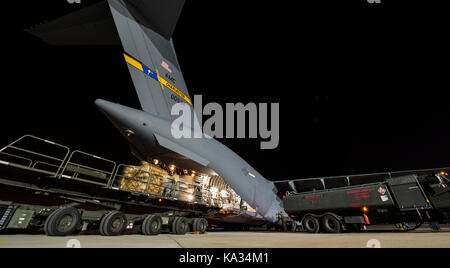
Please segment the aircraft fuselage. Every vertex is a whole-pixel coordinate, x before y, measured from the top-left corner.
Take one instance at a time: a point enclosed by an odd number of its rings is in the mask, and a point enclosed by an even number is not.
[[[221,143],[214,139],[206,138],[185,138],[177,139],[173,138],[171,130],[172,126],[171,122],[145,112],[117,104],[102,100],[97,100],[96,104],[121,132],[133,146],[143,148],[159,146],[184,156],[201,165],[209,168],[213,170],[219,175],[251,206],[269,222],[277,222],[277,215],[284,212],[281,201],[275,194],[276,190],[274,184],[266,179],[239,156]],[[139,150],[142,155],[147,153]],[[136,141],[139,141],[139,146],[136,146]]]

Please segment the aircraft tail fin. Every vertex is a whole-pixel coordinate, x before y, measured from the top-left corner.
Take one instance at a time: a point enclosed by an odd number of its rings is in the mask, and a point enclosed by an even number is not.
[[[124,59],[127,64],[143,110],[149,113],[168,120],[173,119],[170,113],[173,105],[177,103],[185,103],[192,104],[177,58],[171,38],[180,14],[186,0],[107,0],[124,50]]]

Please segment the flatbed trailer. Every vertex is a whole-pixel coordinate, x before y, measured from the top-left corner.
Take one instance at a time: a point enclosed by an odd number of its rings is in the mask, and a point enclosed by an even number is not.
[[[121,171],[126,165],[118,165],[113,161],[80,151],[71,151],[68,147],[30,135],[26,135],[0,150],[0,231],[11,230],[43,231],[50,236],[66,236],[85,231],[95,230],[106,236],[116,236],[128,230],[136,231],[146,235],[156,235],[164,231],[176,234],[184,234],[188,232],[205,233],[209,224],[204,217],[217,215],[223,212],[220,207],[196,201],[198,196],[194,196],[192,202],[183,201],[171,196],[122,189],[118,186],[120,180],[124,178]],[[153,185],[146,185],[147,189]]]
[[[295,220],[300,223],[305,230],[311,233],[317,233],[322,231],[330,233],[338,233],[344,231],[358,231],[370,224],[378,225],[392,224],[403,230],[412,230],[417,228],[425,222],[446,224],[450,222],[450,181],[448,176],[449,168],[437,169],[374,174],[290,181],[295,191],[287,192],[284,196],[284,205],[287,213]]]

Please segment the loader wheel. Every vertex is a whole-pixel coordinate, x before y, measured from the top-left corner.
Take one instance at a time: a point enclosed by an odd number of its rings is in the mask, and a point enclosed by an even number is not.
[[[148,215],[144,220],[142,224],[142,234],[145,235],[156,235],[160,234],[162,227],[162,220],[160,216],[158,215]]]
[[[206,233],[209,223],[208,222],[206,219],[202,218],[201,220],[201,224],[199,225],[200,227],[200,233],[202,234]]]
[[[101,221],[100,226],[100,234],[103,236],[117,236],[121,234],[125,229],[127,225],[127,219],[123,213],[118,211],[114,211],[105,215]]]
[[[202,218],[197,218],[193,220],[192,228],[193,226],[193,232],[200,232],[198,233],[202,234],[206,233],[208,225],[208,223],[206,219]]]
[[[342,228],[341,229],[341,224],[339,220],[335,217],[331,215],[327,215],[322,218],[322,223],[324,230],[328,233],[340,233]]]
[[[187,219],[183,217],[176,217],[173,222],[172,225],[172,232],[175,234],[183,235],[187,233],[189,229],[189,226],[187,222]]]
[[[320,229],[320,227],[319,220],[316,218],[312,216],[306,216],[304,220],[303,221],[303,226],[307,232],[308,231],[310,233],[319,233]]]
[[[44,225],[44,229],[45,233],[49,236],[67,236],[73,234],[79,227],[81,220],[81,216],[78,210],[72,207],[70,208],[61,208],[56,210],[52,213],[50,215],[46,220]]]

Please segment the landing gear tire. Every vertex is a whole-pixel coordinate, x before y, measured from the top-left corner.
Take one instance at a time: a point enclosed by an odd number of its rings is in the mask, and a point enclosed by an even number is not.
[[[47,236],[67,236],[73,234],[79,227],[81,220],[81,216],[78,210],[72,207],[70,208],[61,208],[54,211],[46,220],[44,226],[44,230]]]
[[[200,232],[198,233],[202,234],[206,233],[208,225],[208,223],[206,219],[202,218],[197,218],[193,220],[193,222],[192,226],[193,232]]]
[[[127,219],[123,213],[118,211],[114,211],[109,213],[104,216],[100,223],[100,234],[103,236],[117,236],[121,234],[125,229],[127,225]]]
[[[304,220],[303,221],[303,226],[307,232],[312,233],[319,233],[320,229],[320,227],[319,220],[316,218],[312,216],[306,216]]]
[[[157,235],[161,233],[162,225],[162,220],[160,216],[158,215],[148,215],[144,220],[142,224],[142,234],[145,235]]]
[[[322,218],[322,225],[326,233],[340,233],[342,229],[342,227],[340,221],[335,217],[331,215],[327,215]]]
[[[187,219],[183,217],[176,217],[173,222],[172,225],[172,232],[175,234],[182,235],[186,234],[189,230],[189,226],[187,222]]]

